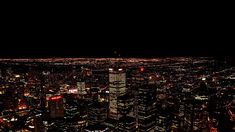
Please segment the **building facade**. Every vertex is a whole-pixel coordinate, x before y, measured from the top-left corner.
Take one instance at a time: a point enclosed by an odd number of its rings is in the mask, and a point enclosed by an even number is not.
[[[65,114],[64,106],[63,102],[63,98],[59,95],[57,96],[52,96],[50,99],[49,97],[48,105],[51,119],[52,118],[63,118]]]
[[[119,68],[109,68],[109,118],[116,119],[118,119],[117,103],[117,97],[125,94],[126,90],[126,74],[124,70],[125,69]]]
[[[154,129],[156,125],[156,85],[154,84],[145,84],[141,86],[140,86],[138,90],[138,130],[141,132],[147,132],[154,131]]]

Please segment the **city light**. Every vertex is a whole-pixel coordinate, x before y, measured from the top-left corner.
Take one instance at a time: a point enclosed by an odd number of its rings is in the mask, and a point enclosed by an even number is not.
[[[63,98],[60,96],[53,96],[55,97],[51,97],[50,100],[57,100]]]
[[[203,76],[202,81],[205,81],[207,79],[204,77]]]
[[[24,95],[25,96],[29,96],[30,95],[29,92],[25,92]]]
[[[10,121],[17,121],[18,119],[13,117]]]
[[[78,93],[78,89],[69,89],[69,93],[74,93],[72,94]]]
[[[16,78],[19,78],[21,76],[19,75],[15,75]]]
[[[27,108],[27,106],[25,105],[21,105],[17,108],[20,110],[23,110]]]
[[[112,131],[182,131],[186,132],[197,131],[224,131],[229,132],[234,128],[235,118],[235,89],[234,76],[235,66],[229,65],[224,61],[209,57],[168,57],[164,58],[154,58],[152,59],[144,58],[74,58],[24,59],[20,60],[16,59],[0,60],[0,94],[1,98],[0,103],[0,131],[61,131],[101,131],[105,132]]]

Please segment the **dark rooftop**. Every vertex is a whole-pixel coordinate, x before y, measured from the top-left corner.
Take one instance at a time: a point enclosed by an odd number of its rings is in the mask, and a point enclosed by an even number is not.
[[[132,117],[128,116],[123,116],[119,118],[119,121],[122,122],[131,123],[136,121],[136,119]]]
[[[99,124],[94,124],[96,125],[89,125],[84,129],[87,130],[93,131],[98,130],[103,130],[107,129],[107,126]]]
[[[133,96],[129,94],[124,94],[126,95],[118,96],[117,99],[120,100],[126,100],[134,98],[133,97]]]

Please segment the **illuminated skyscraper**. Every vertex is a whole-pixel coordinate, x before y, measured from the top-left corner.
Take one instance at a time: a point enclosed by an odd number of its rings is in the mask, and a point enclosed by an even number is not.
[[[78,83],[77,81],[78,94],[82,97],[86,94],[85,83],[86,82],[80,81]]]
[[[113,119],[117,119],[119,118],[117,112],[117,97],[125,94],[126,90],[126,75],[125,71],[121,68],[110,68],[109,71],[109,117]]]

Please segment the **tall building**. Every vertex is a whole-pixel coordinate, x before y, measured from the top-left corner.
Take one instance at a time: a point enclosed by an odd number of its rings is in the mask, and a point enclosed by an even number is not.
[[[168,129],[169,125],[169,115],[163,114],[161,113],[157,115],[157,117],[155,131],[160,132],[162,132],[169,131],[169,127]]]
[[[120,117],[118,123],[118,129],[119,131],[128,132],[135,132],[136,130],[136,119],[134,115],[134,100],[135,98],[129,94],[124,94],[126,95],[119,96],[117,102],[118,100],[118,116]]]
[[[136,123],[136,119],[133,117],[127,116],[123,116],[119,118],[118,129],[118,131],[127,132],[136,132],[137,130]]]
[[[202,131],[208,129],[207,127],[208,121],[208,113],[206,109],[206,105],[205,105],[207,100],[203,100],[192,98],[192,99],[187,101],[185,104],[185,111],[184,130],[187,131]]]
[[[99,97],[99,91],[100,91],[99,87],[91,87],[90,91],[91,95],[92,101],[96,102],[100,101],[99,100],[100,95]]]
[[[45,111],[46,109],[45,110],[46,104],[46,93],[45,95],[46,91],[45,93],[46,86],[45,85],[49,82],[49,78],[50,72],[48,71],[43,71],[40,75],[40,82],[41,80],[40,85],[40,89],[37,90],[41,91],[39,93],[41,94],[38,94],[40,98],[40,105],[42,110]]]
[[[88,114],[88,103],[87,101],[83,99],[79,99],[77,103],[78,105],[79,116],[78,121],[78,127],[79,129],[77,130],[82,131],[84,127],[86,127],[88,123],[87,120],[88,116],[87,118]]]
[[[202,82],[199,87],[195,88],[192,92],[194,93],[191,97],[185,100],[185,104],[184,121],[184,130],[187,131],[205,131],[209,129],[208,126],[208,117],[209,119],[208,107],[209,95],[208,88],[204,82]]]
[[[132,117],[134,116],[133,111],[134,113],[134,98],[133,96],[129,94],[124,94],[126,95],[119,96],[117,99],[118,116],[120,117],[123,116],[132,116]]]
[[[156,85],[154,84],[143,84],[143,85],[139,87],[138,92],[138,130],[141,132],[147,132],[154,131],[154,130],[156,123]]]
[[[7,89],[6,90],[4,95],[3,93],[3,99],[2,97],[3,101],[3,108],[6,110],[11,110],[11,109],[13,110],[17,108],[18,99],[17,98],[17,94],[15,94],[15,89],[13,88],[9,88]]]
[[[78,93],[80,97],[82,97],[86,94],[85,83],[86,82],[80,81],[78,82],[77,83]]]
[[[35,132],[39,132],[46,131],[45,127],[41,118],[37,117],[34,117],[34,130]]]
[[[77,102],[74,101],[78,101],[74,98],[64,98],[66,99],[65,112],[65,117],[67,121],[68,119],[68,122],[76,120],[76,119],[79,115],[79,112]]]
[[[88,123],[89,125],[100,124],[104,122],[107,117],[107,110],[104,104],[99,102],[95,102],[91,104],[88,109]]]
[[[52,96],[50,99],[49,97],[48,104],[50,115],[51,118],[63,118],[65,114],[64,106],[63,102],[63,98],[59,95],[55,96]]]
[[[119,68],[109,68],[109,118],[116,119],[118,119],[117,104],[117,97],[125,94],[126,90],[126,74],[124,70],[125,69]]]

